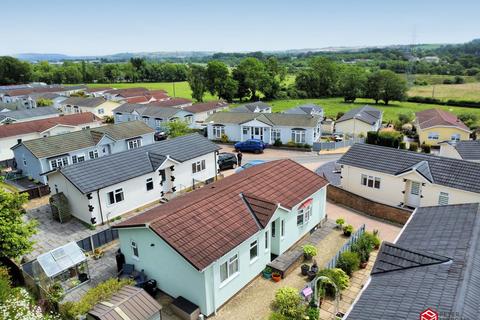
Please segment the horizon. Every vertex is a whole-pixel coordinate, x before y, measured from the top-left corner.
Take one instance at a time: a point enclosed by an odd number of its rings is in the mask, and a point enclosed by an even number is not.
[[[382,47],[415,44],[449,44],[464,43],[480,37],[477,14],[480,10],[480,3],[470,0],[455,2],[426,0],[419,3],[413,0],[408,0],[401,3],[384,3],[378,0],[370,0],[359,3],[346,1],[337,3],[311,3],[307,0],[301,0],[293,4],[285,0],[277,1],[268,0],[257,3],[252,0],[237,3],[214,0],[204,3],[184,0],[173,3],[162,3],[149,0],[140,0],[134,3],[119,3],[112,0],[97,2],[85,0],[80,8],[76,3],[58,3],[52,0],[39,2],[31,0],[20,1],[6,0],[2,6],[12,12],[21,12],[21,19],[16,15],[5,15],[0,21],[0,29],[5,30],[0,55],[37,54],[59,54],[71,56],[102,56],[120,53],[167,52],[264,52],[331,48]],[[37,19],[39,24],[29,23]]]

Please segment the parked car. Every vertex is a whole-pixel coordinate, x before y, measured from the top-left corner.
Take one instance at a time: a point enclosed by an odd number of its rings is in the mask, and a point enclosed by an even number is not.
[[[219,170],[232,169],[236,168],[238,163],[236,155],[232,153],[219,153],[218,158],[218,166]]]
[[[239,167],[235,170],[235,173],[237,173],[249,168],[253,166],[261,164],[266,162],[263,160],[252,160]]]
[[[168,139],[167,138],[167,133],[162,131],[163,132],[155,132],[154,136],[154,140],[156,141],[160,141]]]
[[[266,148],[266,144],[261,140],[255,139],[250,139],[243,142],[239,142],[235,143],[234,147],[236,151],[262,153],[265,148]]]

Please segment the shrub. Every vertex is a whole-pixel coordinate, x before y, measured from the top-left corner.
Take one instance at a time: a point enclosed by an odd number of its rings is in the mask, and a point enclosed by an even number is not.
[[[399,148],[405,150],[406,148],[406,142],[402,141],[401,143],[400,141]]]
[[[375,131],[369,131],[368,133],[367,131],[367,135],[366,142],[368,144],[377,144],[378,138],[378,133]]]
[[[351,251],[357,253],[359,257],[361,262],[363,263],[368,261],[370,256],[370,253],[373,249],[373,244],[368,237],[364,233],[358,238],[356,242],[352,244],[351,249]]]
[[[287,317],[277,312],[274,312],[270,314],[269,319],[270,320],[290,320]]]
[[[329,278],[334,282],[338,289],[339,290],[341,291],[345,289],[349,286],[349,278],[347,274],[346,274],[344,270],[337,268],[334,268],[330,269],[323,269],[319,271],[317,275],[320,276],[325,276]]]
[[[443,84],[447,84],[447,85],[455,83],[454,82],[454,81],[450,79],[444,79],[443,82]]]
[[[307,149],[311,149],[312,147],[312,146],[306,143],[303,145],[303,148]]]
[[[276,139],[273,144],[274,146],[279,147],[283,145],[282,141],[280,139]]]
[[[275,295],[275,299],[273,304],[276,312],[288,319],[302,319],[305,313],[305,308],[302,303],[302,299],[297,289],[290,287],[284,287],[277,290]]]
[[[11,294],[12,289],[11,288],[11,279],[7,268],[0,266],[0,304],[7,300]]]
[[[299,148],[303,148],[304,146],[305,145],[301,143],[297,143],[296,142],[295,147]]]
[[[336,223],[340,228],[344,225],[342,224],[345,224],[345,220],[343,218],[339,218],[337,220],[336,218]]]
[[[79,301],[73,302],[69,302],[65,303],[60,306],[60,311],[62,315],[62,319],[74,319],[80,316],[85,314],[96,304],[101,301],[109,299],[112,295],[120,290],[123,286],[128,285],[133,285],[134,281],[130,279],[119,280],[112,278],[87,291],[87,292]]]
[[[422,152],[426,153],[428,153],[426,154],[431,153],[431,146],[429,144],[425,144],[425,143],[421,145]]]
[[[318,320],[319,318],[319,309],[315,307],[308,307],[306,311],[306,316],[307,316],[309,320]]]
[[[409,150],[412,151],[413,151],[417,152],[418,150],[418,143],[414,142],[411,142],[409,146]]]
[[[454,83],[457,84],[461,84],[465,83],[465,81],[463,77],[459,76],[455,76],[454,79]]]
[[[226,134],[222,134],[220,139],[222,143],[226,143],[229,142],[229,138]]]
[[[348,276],[352,275],[354,271],[358,270],[360,263],[360,259],[357,253],[356,253],[349,251],[344,251],[340,256],[337,262],[336,267],[342,269]]]
[[[287,144],[288,147],[295,147],[296,145],[296,143],[295,142],[290,140]]]
[[[317,254],[317,248],[315,246],[311,245],[305,245],[302,247],[304,255],[306,255],[312,257],[316,256]]]

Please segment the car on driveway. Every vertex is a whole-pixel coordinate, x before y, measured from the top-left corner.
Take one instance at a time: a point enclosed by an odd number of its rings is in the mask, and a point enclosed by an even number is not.
[[[249,168],[253,166],[261,164],[266,162],[263,160],[252,160],[239,167],[235,170],[235,173],[237,173]]]
[[[226,153],[219,153],[218,158],[218,166],[220,170],[232,169],[236,168],[238,163],[236,155],[232,153],[228,153],[224,152]]]
[[[234,147],[236,151],[249,152],[258,153],[262,153],[265,148],[266,148],[266,144],[261,140],[255,139],[251,139],[244,141],[235,143]]]

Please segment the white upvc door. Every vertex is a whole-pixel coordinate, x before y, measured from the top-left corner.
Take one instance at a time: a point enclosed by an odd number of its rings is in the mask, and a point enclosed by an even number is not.
[[[264,129],[263,127],[252,127],[251,130],[251,135],[252,139],[258,139],[263,141]]]
[[[421,193],[421,183],[419,182],[414,181],[410,181],[410,187],[408,191],[407,198],[407,205],[414,207],[418,207],[420,205]]]

